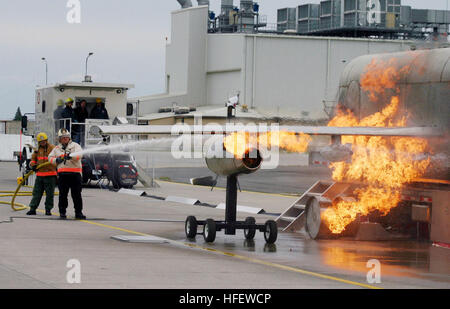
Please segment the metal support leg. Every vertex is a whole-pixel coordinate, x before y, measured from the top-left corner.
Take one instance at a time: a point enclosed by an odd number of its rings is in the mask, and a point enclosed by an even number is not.
[[[237,204],[237,176],[233,175],[227,177],[226,200],[226,207],[225,220],[227,224],[236,222]],[[236,235],[236,230],[234,226],[228,226],[225,230],[225,235]]]
[[[331,138],[332,144],[335,145],[341,145],[342,143],[342,137],[339,135],[332,135]]]

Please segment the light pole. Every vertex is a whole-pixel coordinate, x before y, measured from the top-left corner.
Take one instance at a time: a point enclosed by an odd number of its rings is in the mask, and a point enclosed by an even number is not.
[[[47,61],[45,57],[41,58],[41,60],[45,62],[46,70],[46,86],[48,83],[48,65]]]
[[[93,55],[95,53],[91,52],[90,52],[86,58],[86,63],[85,78],[85,82],[91,81],[92,80],[88,77],[87,72],[88,74],[88,61],[89,57]]]

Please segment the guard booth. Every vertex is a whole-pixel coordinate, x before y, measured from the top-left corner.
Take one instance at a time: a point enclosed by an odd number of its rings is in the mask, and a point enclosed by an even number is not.
[[[89,145],[98,144],[97,140],[92,139],[89,135],[90,126],[94,124],[111,124],[116,118],[125,119],[131,123],[137,123],[137,104],[127,102],[127,93],[129,89],[134,88],[134,85],[130,84],[100,83],[86,82],[65,82],[67,83],[56,84],[36,88],[35,117],[35,128],[33,133],[46,132],[51,142],[56,143],[56,135],[59,129],[64,127],[73,133],[74,127],[78,132],[82,132],[82,146],[89,147]],[[101,100],[101,104],[105,107],[109,115],[109,119],[86,119],[86,123],[78,123],[74,125],[71,119],[64,119],[60,117],[61,111],[65,108],[65,104],[58,106],[57,102],[61,99],[64,103],[68,97],[74,99],[73,109],[75,110],[84,99],[87,103],[86,107],[89,117],[96,104],[96,100]]]

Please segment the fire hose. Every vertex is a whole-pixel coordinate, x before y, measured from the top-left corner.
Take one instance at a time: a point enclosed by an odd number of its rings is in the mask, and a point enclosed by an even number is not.
[[[18,181],[18,185],[15,191],[0,191],[0,197],[12,197],[12,198],[11,202],[1,201],[0,200],[0,204],[10,205],[13,210],[16,211],[21,211],[29,208],[29,207],[23,204],[19,203],[15,203],[15,200],[17,196],[32,196],[32,192],[28,191],[20,191],[21,187],[25,187],[32,188],[28,186],[24,186],[27,180],[35,171],[32,170],[26,174],[25,174],[23,178]],[[47,163],[40,164],[37,168],[36,170],[39,170],[41,168],[51,164],[50,162],[45,162]]]

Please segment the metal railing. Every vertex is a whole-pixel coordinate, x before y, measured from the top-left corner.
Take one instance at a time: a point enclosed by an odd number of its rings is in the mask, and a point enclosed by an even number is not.
[[[258,32],[267,32],[280,33],[284,33],[285,31],[292,30],[296,31],[296,23],[294,22],[291,22],[287,23],[267,23],[264,27],[260,27],[258,30]]]
[[[57,133],[61,128],[65,128],[71,133],[71,137],[73,141],[79,144],[83,148],[89,147],[91,145],[97,145],[103,142],[103,138],[95,137],[89,133],[92,126],[97,125],[110,125],[112,124],[111,120],[99,119],[86,119],[85,123],[74,122],[69,118],[65,119],[61,119],[55,120],[55,132]]]

